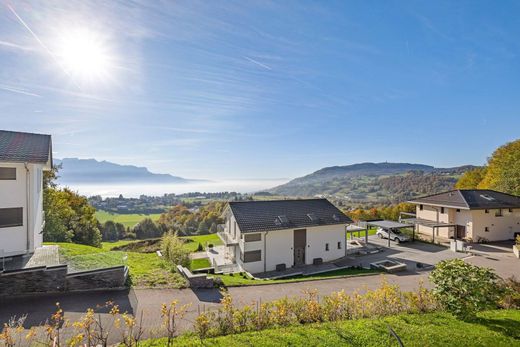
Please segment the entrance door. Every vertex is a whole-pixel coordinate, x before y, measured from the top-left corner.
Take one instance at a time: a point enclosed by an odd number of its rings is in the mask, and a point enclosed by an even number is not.
[[[466,227],[461,225],[457,225],[456,230],[456,238],[460,240],[466,237]]]
[[[303,265],[305,264],[305,260],[306,238],[306,229],[302,229],[298,230],[294,230],[294,266]]]

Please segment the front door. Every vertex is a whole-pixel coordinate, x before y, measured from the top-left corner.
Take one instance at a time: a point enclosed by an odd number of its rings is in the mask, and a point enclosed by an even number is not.
[[[305,264],[306,236],[306,229],[301,229],[299,230],[294,230],[294,266],[303,265]]]
[[[460,240],[466,237],[466,227],[461,225],[457,225],[456,230],[456,238]]]

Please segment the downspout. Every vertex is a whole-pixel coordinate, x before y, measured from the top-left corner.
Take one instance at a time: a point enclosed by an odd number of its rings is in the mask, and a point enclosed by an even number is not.
[[[263,253],[264,259],[264,272],[266,272],[266,258],[267,260],[266,253],[266,240],[268,232],[269,231],[265,232],[264,237],[264,255]]]
[[[30,229],[29,222],[29,214],[30,210],[29,209],[29,199],[30,201],[29,192],[30,183],[29,178],[29,171],[28,164],[24,162],[24,166],[26,171],[26,253],[29,253],[30,247],[30,234],[29,227]]]

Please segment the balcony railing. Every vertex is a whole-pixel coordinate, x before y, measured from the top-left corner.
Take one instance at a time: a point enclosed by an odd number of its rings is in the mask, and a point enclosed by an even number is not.
[[[232,238],[230,234],[224,231],[217,231],[217,234],[225,245],[227,246],[236,245],[238,244],[238,240]]]

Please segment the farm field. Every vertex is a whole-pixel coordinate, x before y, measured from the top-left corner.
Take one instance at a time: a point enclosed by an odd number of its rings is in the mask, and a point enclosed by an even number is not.
[[[157,221],[161,214],[114,214],[101,210],[97,210],[95,214],[96,218],[98,219],[101,224],[109,220],[116,222],[121,223],[126,227],[130,227],[131,228],[137,224],[141,221],[146,218],[150,218],[155,221]]]

